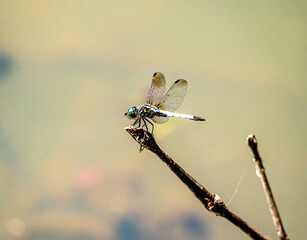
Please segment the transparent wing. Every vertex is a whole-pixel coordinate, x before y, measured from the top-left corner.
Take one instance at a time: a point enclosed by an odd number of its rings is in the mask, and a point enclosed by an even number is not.
[[[165,92],[166,86],[166,84],[164,76],[161,72],[155,72],[153,76],[151,86],[148,93],[147,99],[147,103],[151,105],[153,105],[157,104]]]
[[[154,116],[152,119],[152,121],[158,124],[166,123],[169,119],[169,117]]]
[[[187,81],[182,79],[178,79],[180,80],[175,81],[168,91],[162,98],[158,104],[156,104],[157,107],[163,110],[171,111],[175,111],[182,103],[187,91]]]

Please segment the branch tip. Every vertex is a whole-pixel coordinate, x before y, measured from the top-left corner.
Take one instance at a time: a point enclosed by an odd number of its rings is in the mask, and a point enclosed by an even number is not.
[[[283,240],[289,240],[282,223],[273,194],[269,184],[269,182],[265,172],[265,168],[264,167],[263,162],[258,151],[256,138],[254,134],[251,134],[247,136],[246,141],[250,148],[252,152],[256,166],[256,172],[257,176],[261,179],[261,181],[267,200],[271,214],[273,221],[274,224],[277,231],[277,235]]]
[[[129,126],[124,129],[135,139],[136,143],[137,141],[140,145],[140,152],[145,148],[151,150],[155,149],[156,151],[158,148],[158,146],[154,138],[153,134],[147,131],[142,128],[137,128],[133,126]]]
[[[257,140],[254,134],[249,134],[251,135],[248,135],[246,139],[246,143],[251,147],[254,145],[257,145]]]

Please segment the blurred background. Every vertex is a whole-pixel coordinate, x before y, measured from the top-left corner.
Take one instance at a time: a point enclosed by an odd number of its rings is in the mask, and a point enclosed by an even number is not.
[[[196,122],[180,119],[171,119],[168,123],[154,127],[156,139],[162,148],[189,173],[210,191],[219,195],[235,213],[273,239],[277,239],[275,230],[260,182],[256,175],[250,152],[245,142],[246,136],[252,132],[256,135],[269,179],[287,232],[291,239],[304,239],[306,224],[306,85],[306,2],[300,1],[87,1],[14,1],[0,1],[0,239],[44,240],[59,239],[89,240],[104,239],[120,240],[187,239],[249,239],[245,234],[225,220],[207,212],[194,196],[158,158],[146,150],[140,154],[138,145],[123,129],[132,123],[122,115],[132,106],[144,104],[154,71],[164,72],[168,86],[181,77],[189,81],[189,89],[184,102],[177,112],[199,115],[206,118],[207,122]]]

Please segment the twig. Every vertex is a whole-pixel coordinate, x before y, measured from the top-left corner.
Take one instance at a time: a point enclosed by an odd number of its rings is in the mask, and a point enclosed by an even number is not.
[[[146,148],[157,155],[177,176],[194,194],[208,211],[215,213],[218,216],[224,217],[238,227],[247,234],[253,239],[269,240],[269,238],[265,235],[250,225],[228,209],[227,207],[221,199],[217,194],[212,194],[204,187],[185,171],[169,156],[158,146],[152,134],[147,131],[145,131],[141,128],[137,128],[130,126],[125,129],[141,146],[142,148]]]
[[[265,194],[269,205],[269,207],[275,227],[278,235],[280,239],[285,240],[289,240],[289,238],[286,233],[282,223],[281,218],[278,211],[277,206],[274,199],[273,194],[268,181],[262,161],[262,160],[258,151],[257,145],[257,141],[255,135],[248,135],[246,141],[250,148],[254,157],[254,160],[256,164],[256,173],[258,177],[260,177]]]

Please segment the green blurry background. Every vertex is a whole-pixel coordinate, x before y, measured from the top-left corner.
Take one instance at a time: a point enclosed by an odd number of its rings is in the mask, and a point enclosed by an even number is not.
[[[207,212],[193,195],[157,157],[145,150],[140,154],[138,145],[123,129],[131,123],[123,115],[130,106],[144,103],[153,72],[160,71],[164,73],[169,87],[176,79],[183,78],[189,81],[189,90],[185,100],[178,112],[203,116],[208,120],[202,123],[174,118],[164,125],[155,126],[155,135],[158,142],[175,160],[210,191],[219,194],[226,203],[236,193],[229,206],[238,215],[273,239],[277,238],[260,182],[255,173],[251,155],[245,141],[247,135],[254,132],[259,142],[259,147],[287,232],[292,239],[303,239],[306,225],[306,81],[306,2],[302,1],[30,1],[0,1],[0,239],[48,240],[85,239],[145,240],[162,239],[249,239],[246,235],[225,220]]]

